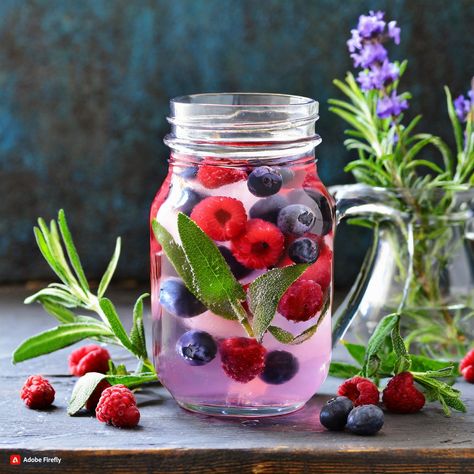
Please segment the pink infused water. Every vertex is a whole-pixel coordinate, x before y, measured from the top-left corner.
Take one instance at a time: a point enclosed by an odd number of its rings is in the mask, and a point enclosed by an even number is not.
[[[332,201],[317,175],[314,154],[310,152],[261,161],[245,159],[232,160],[176,153],[172,154],[168,176],[153,202],[150,218],[159,222],[179,244],[178,212],[186,214],[215,242],[237,280],[246,289],[259,276],[274,268],[281,268],[301,263],[310,265],[288,289],[278,303],[271,325],[299,338],[292,343],[282,342],[267,330],[260,342],[251,337],[239,321],[226,319],[212,312],[185,285],[152,232],[151,237],[151,271],[154,360],[160,380],[181,406],[190,410],[218,415],[261,416],[288,413],[299,408],[315,394],[327,376],[331,355],[332,258],[334,227]],[[248,302],[243,302],[250,325],[253,317]]]

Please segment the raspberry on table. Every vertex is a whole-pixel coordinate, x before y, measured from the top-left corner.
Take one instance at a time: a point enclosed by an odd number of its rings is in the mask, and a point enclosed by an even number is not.
[[[53,403],[55,396],[55,391],[54,389],[48,380],[39,375],[33,375],[28,377],[21,390],[20,394],[21,398],[29,408],[36,409],[46,408]]]
[[[263,371],[265,364],[266,349],[254,339],[242,337],[235,337],[223,340],[220,344],[220,351],[222,366],[227,375],[238,382],[242,383],[246,383],[252,380],[256,377]]]
[[[474,348],[466,354],[466,355],[462,360],[459,366],[459,370],[463,376],[466,381],[470,383],[474,383]]]
[[[278,307],[278,312],[283,315],[286,319],[297,322],[307,321],[317,313],[322,307],[324,300],[324,295],[320,285],[314,281],[310,280],[297,280],[289,287],[280,300]]]
[[[376,405],[379,401],[379,391],[376,385],[371,380],[358,376],[352,378],[345,381],[338,389],[338,395],[347,397],[353,402],[354,406],[367,405],[371,404]]]
[[[285,238],[279,229],[273,224],[267,221],[260,219],[250,219],[247,223],[245,232],[231,241],[231,249],[236,259],[245,266],[252,269],[262,269],[270,267],[276,264],[280,257],[284,249]]]
[[[95,412],[98,403],[102,393],[105,389],[111,387],[111,385],[106,379],[102,379],[104,380],[101,380],[92,393],[89,397],[85,405],[86,409],[91,412]]]
[[[245,171],[229,167],[227,168],[221,166],[217,163],[214,163],[210,160],[205,160],[199,167],[197,174],[198,181],[205,187],[209,189],[215,189],[225,185],[247,179],[247,174]]]
[[[388,411],[399,413],[415,413],[421,410],[425,403],[425,398],[422,392],[415,387],[413,375],[409,372],[403,372],[395,376],[388,382],[387,386],[383,391],[382,399]]]
[[[109,352],[105,348],[95,344],[91,344],[78,348],[71,353],[68,361],[70,373],[76,376],[81,376],[89,372],[107,373],[109,367],[108,363],[111,358]]]
[[[244,232],[247,221],[247,217],[245,209],[242,202],[234,198],[221,196],[212,196],[204,199],[196,205],[191,213],[190,218],[211,238],[218,241],[223,241],[235,238]]]
[[[96,408],[96,417],[98,421],[107,423],[120,428],[129,428],[134,427],[138,424],[140,417],[140,413],[136,405],[136,400],[131,390],[120,384],[105,389],[102,393]]]

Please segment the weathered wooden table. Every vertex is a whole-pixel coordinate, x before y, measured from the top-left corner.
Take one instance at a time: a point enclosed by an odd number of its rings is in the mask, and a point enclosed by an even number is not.
[[[54,324],[53,318],[43,313],[39,306],[25,306],[20,303],[27,293],[24,289],[0,288],[0,473],[36,472],[103,473],[227,473],[380,473],[474,473],[474,385],[459,383],[470,411],[467,415],[455,413],[448,420],[436,406],[429,406],[417,415],[387,415],[384,429],[376,437],[359,437],[345,433],[333,433],[324,430],[318,422],[319,407],[335,392],[338,381],[327,380],[320,395],[314,397],[307,406],[295,414],[258,420],[221,419],[191,414],[180,409],[161,386],[147,388],[137,394],[141,415],[139,428],[132,430],[122,430],[104,425],[88,415],[68,417],[66,407],[75,379],[67,374],[67,358],[70,348],[13,367],[10,362],[11,351],[22,339]],[[27,410],[19,396],[19,391],[27,376],[36,373],[45,374],[57,390],[54,407],[46,411]],[[120,314],[129,314],[133,295],[130,291],[112,295],[115,302],[118,297]],[[22,466],[10,466],[9,459],[16,453],[23,458]],[[112,349],[114,359],[124,355]],[[24,462],[27,457],[40,462]]]

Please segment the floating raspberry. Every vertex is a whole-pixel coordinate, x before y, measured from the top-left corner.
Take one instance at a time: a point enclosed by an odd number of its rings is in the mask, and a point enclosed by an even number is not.
[[[93,392],[89,397],[89,398],[86,403],[85,408],[89,411],[94,413],[102,393],[105,389],[111,387],[111,384],[105,379],[103,379],[96,387]]]
[[[471,349],[462,360],[460,364],[459,369],[465,380],[470,383],[474,383],[474,349]]]
[[[338,389],[338,395],[345,396],[351,400],[355,406],[375,404],[376,405],[379,401],[379,391],[376,385],[368,379],[357,376],[345,381]]]
[[[211,238],[218,241],[230,240],[240,235],[245,229],[247,218],[244,206],[239,200],[233,198],[220,196],[212,196],[203,200],[195,206],[190,216],[193,221]]]
[[[425,403],[425,398],[422,392],[415,387],[414,382],[413,375],[407,371],[402,373],[398,374],[391,379],[384,390],[382,399],[388,411],[399,413],[414,413],[420,411],[423,407]]]
[[[320,285],[314,281],[310,280],[297,280],[290,286],[281,299],[278,308],[278,312],[283,315],[286,319],[297,322],[306,321],[315,315],[322,307],[324,299],[323,292]]]
[[[96,418],[100,421],[117,427],[130,428],[138,424],[140,417],[140,413],[136,405],[136,401],[134,395],[128,388],[120,384],[105,389],[102,393],[96,408]]]
[[[108,369],[108,362],[111,358],[109,352],[104,348],[94,344],[84,346],[77,349],[72,352],[69,357],[69,367],[71,375],[81,376],[89,372],[93,372],[106,373]]]
[[[21,398],[29,408],[36,409],[46,408],[53,403],[55,396],[55,391],[49,381],[39,375],[35,375],[28,377],[20,392]]]
[[[205,187],[209,189],[213,189],[221,187],[221,186],[247,179],[247,173],[244,171],[232,168],[225,168],[216,163],[214,165],[211,160],[206,160],[199,168],[197,175],[198,181]]]
[[[263,269],[275,265],[283,252],[285,239],[278,227],[271,223],[260,219],[250,219],[247,223],[245,232],[231,242],[231,249],[236,259],[246,267],[254,269]]]
[[[242,337],[236,337],[223,340],[220,345],[220,351],[222,366],[226,374],[233,379],[242,383],[246,383],[252,380],[260,374],[264,370],[266,349],[254,339]]]
[[[319,240],[320,252],[317,261],[309,267],[303,274],[301,278],[306,279],[313,280],[319,284],[324,293],[330,285],[332,277],[332,252],[328,246],[322,240]]]

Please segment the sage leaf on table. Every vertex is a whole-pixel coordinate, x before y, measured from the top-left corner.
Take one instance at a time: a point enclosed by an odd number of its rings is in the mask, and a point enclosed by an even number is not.
[[[273,319],[280,300],[291,284],[310,266],[306,264],[299,264],[270,270],[255,279],[250,285],[248,290],[250,303],[249,308],[253,315],[253,330],[257,339],[261,341],[264,334],[270,325]]]

